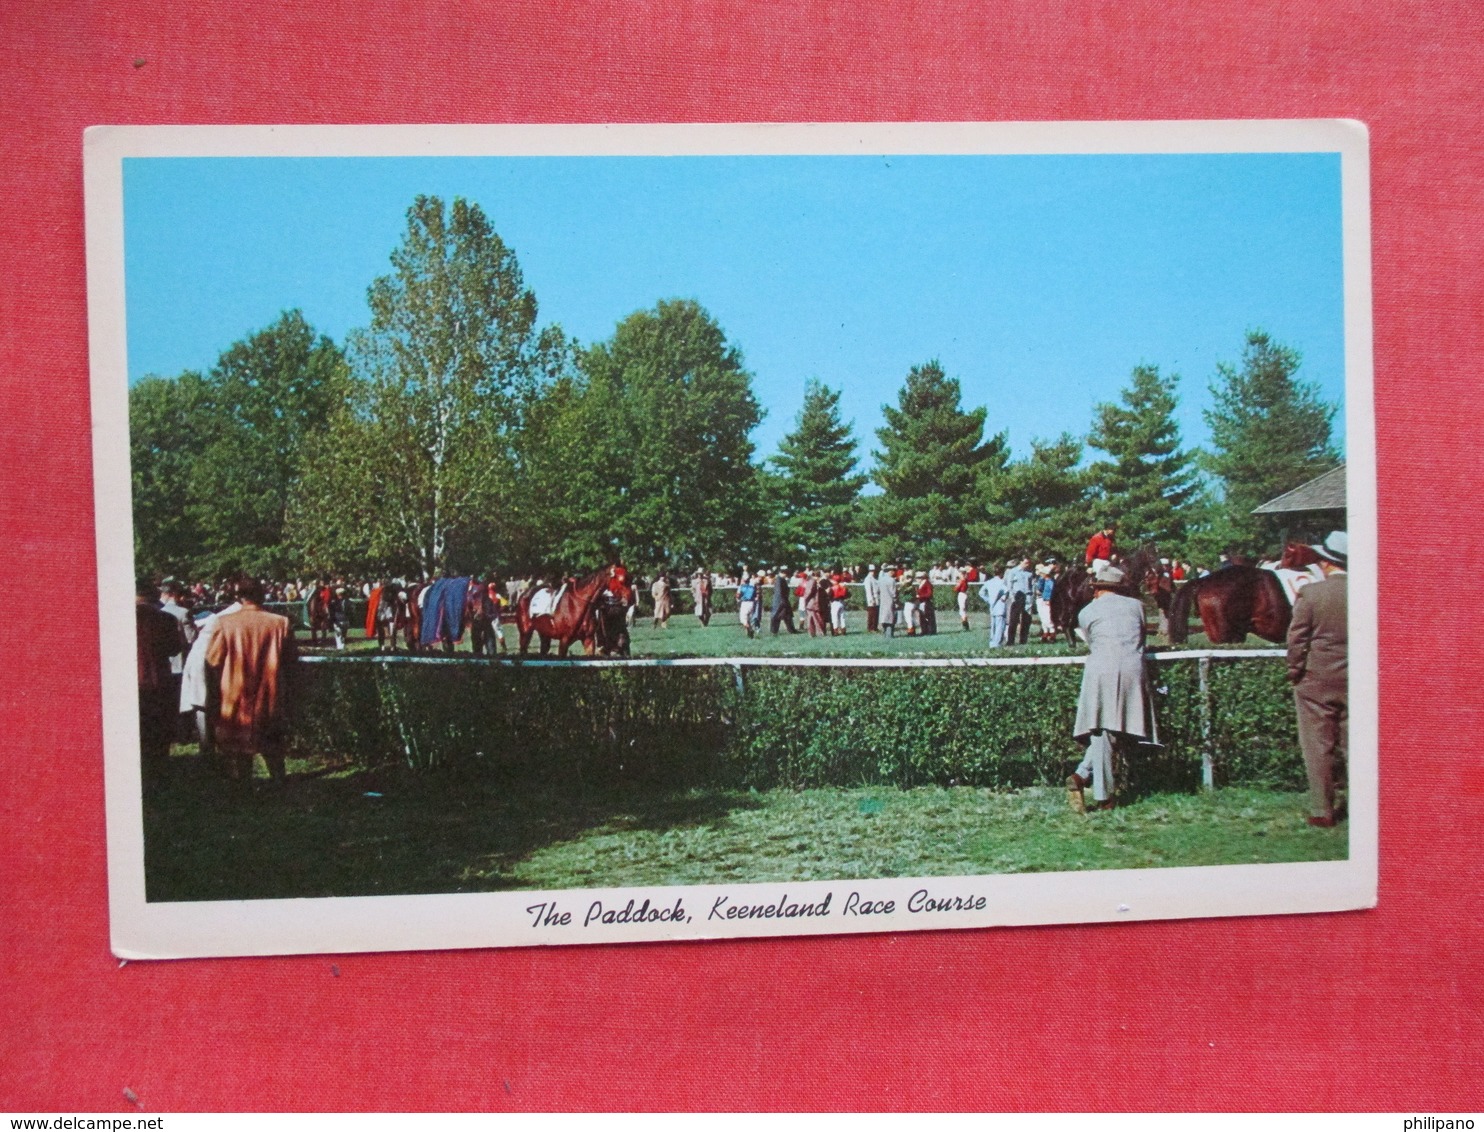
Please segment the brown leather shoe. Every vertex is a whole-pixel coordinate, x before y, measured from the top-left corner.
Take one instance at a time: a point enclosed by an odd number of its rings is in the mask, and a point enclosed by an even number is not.
[[[1331,828],[1335,826],[1337,820],[1332,816],[1309,816],[1307,819],[1307,824],[1313,827],[1324,828]]]
[[[1074,773],[1067,778],[1066,782],[1068,801],[1070,807],[1075,814],[1086,814],[1086,805],[1082,790],[1090,784]]]

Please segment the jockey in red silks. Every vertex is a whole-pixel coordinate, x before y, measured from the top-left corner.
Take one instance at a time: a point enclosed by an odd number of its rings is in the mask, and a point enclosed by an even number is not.
[[[626,604],[630,601],[631,589],[626,568],[621,563],[612,563],[609,568],[605,586],[608,594],[622,603]]]
[[[1089,568],[1109,565],[1114,555],[1114,539],[1116,531],[1115,524],[1109,522],[1091,537],[1086,548],[1085,563]]]

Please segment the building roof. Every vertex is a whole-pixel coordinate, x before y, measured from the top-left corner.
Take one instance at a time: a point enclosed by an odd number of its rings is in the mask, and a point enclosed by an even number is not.
[[[1255,508],[1252,514],[1282,514],[1315,511],[1346,509],[1346,494],[1345,465],[1343,464]]]

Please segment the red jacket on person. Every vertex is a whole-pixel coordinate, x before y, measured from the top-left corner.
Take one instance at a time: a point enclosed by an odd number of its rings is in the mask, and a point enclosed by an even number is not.
[[[1085,563],[1089,565],[1096,559],[1110,560],[1113,556],[1114,548],[1113,540],[1099,531],[1092,536],[1087,545]]]
[[[621,564],[612,569],[606,581],[606,587],[609,592],[620,597],[626,597],[629,588],[627,570]]]

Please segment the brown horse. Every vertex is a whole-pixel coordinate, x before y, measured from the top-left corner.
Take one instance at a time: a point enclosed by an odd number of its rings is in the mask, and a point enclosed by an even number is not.
[[[1275,643],[1285,642],[1292,609],[1284,584],[1270,566],[1253,566],[1250,560],[1233,555],[1232,564],[1186,584],[1178,593],[1170,611],[1170,638],[1172,643],[1184,643],[1188,636],[1188,623],[1192,605],[1199,614],[1209,643],[1241,643],[1249,633]],[[1290,542],[1286,544],[1276,568],[1302,571],[1320,560],[1306,544]]]
[[[566,657],[573,642],[581,642],[587,655],[594,656],[596,649],[596,626],[593,611],[599,595],[606,585],[608,570],[600,570],[580,580],[568,579],[552,614],[530,615],[530,603],[538,587],[534,584],[521,593],[515,604],[515,611],[520,653],[526,655],[533,632],[541,638],[540,656],[548,656],[551,640],[557,639],[560,657]]]
[[[1187,640],[1192,607],[1198,612],[1208,641],[1212,644],[1234,644],[1243,642],[1250,633],[1272,642],[1285,642],[1292,611],[1281,581],[1272,570],[1245,564],[1233,564],[1187,583],[1177,592],[1169,615],[1171,644],[1181,644]]]
[[[1055,635],[1065,635],[1069,645],[1075,645],[1078,613],[1093,599],[1092,575],[1082,567],[1073,565],[1055,581],[1050,602]],[[1137,599],[1145,591],[1153,593],[1162,611],[1169,612],[1170,593],[1164,584],[1165,576],[1161,570],[1158,552],[1154,544],[1146,544],[1128,558],[1116,563],[1124,572],[1125,580],[1118,592]]]
[[[1286,544],[1278,566],[1283,569],[1303,570],[1320,562],[1321,558],[1311,547],[1302,543],[1290,542]]]

